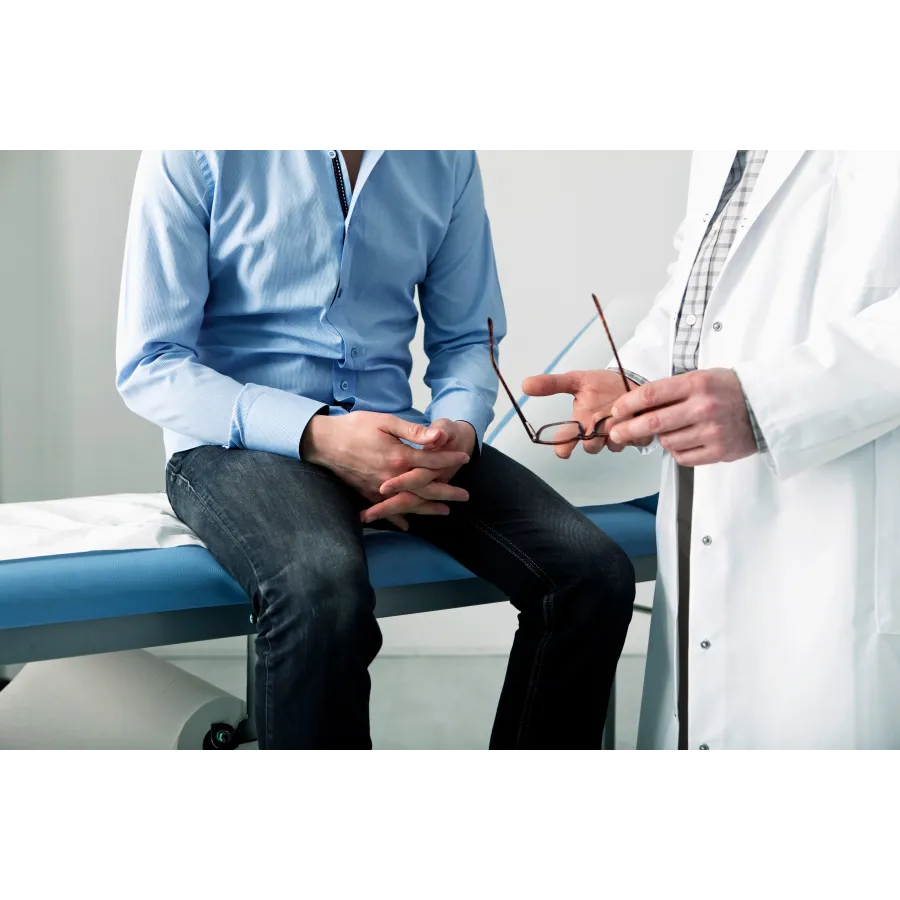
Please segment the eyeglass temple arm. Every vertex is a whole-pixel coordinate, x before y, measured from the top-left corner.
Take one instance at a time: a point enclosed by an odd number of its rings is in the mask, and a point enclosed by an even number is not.
[[[535,430],[527,420],[515,398],[502,375],[497,364],[494,351],[494,345],[493,322],[491,318],[488,318],[489,341],[490,355],[493,368],[500,382],[508,396],[515,411],[529,435],[535,438]]]
[[[611,347],[626,391],[631,391],[631,384],[627,378],[619,357],[617,349],[614,342],[599,301],[596,295],[592,293],[592,298],[604,328]]]

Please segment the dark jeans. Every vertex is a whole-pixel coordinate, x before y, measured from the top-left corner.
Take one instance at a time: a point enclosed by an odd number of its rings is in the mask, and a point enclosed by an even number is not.
[[[383,643],[374,612],[375,598],[368,576],[359,511],[369,503],[326,469],[286,457],[259,452],[206,446],[174,455],[167,469],[168,496],[177,515],[198,534],[221,565],[239,582],[258,615],[257,722],[260,749],[370,748],[368,668]],[[633,567],[624,552],[575,508],[528,470],[487,445],[453,480],[471,494],[446,517],[409,516],[411,532],[443,549],[476,574],[499,587],[521,613],[490,742],[491,748],[599,748],[610,690],[632,612],[635,588]]]

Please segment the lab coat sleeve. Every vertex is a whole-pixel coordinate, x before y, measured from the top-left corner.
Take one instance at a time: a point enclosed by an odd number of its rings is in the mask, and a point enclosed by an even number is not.
[[[128,408],[160,426],[209,444],[265,451],[298,458],[300,441],[309,418],[326,406],[314,400],[266,386],[241,383],[199,362],[197,344],[208,296],[209,206],[214,188],[201,153],[194,151],[146,151],[139,162],[129,221],[119,307],[116,350],[117,387]]]
[[[469,422],[476,432],[479,448],[491,419],[499,385],[490,361],[487,318],[493,318],[495,343],[499,344],[505,334],[506,322],[496,266],[489,223],[485,209],[481,176],[474,150],[458,154],[456,161],[456,197],[449,225],[440,247],[429,264],[424,282],[418,288],[424,326],[424,347],[429,360],[424,379],[432,392],[432,400],[425,414],[430,422],[440,418]]]
[[[786,350],[777,350],[764,357],[734,366],[769,449],[764,456],[777,477],[785,478],[836,459],[900,426],[900,292],[895,292],[855,314],[816,327],[806,341]]]

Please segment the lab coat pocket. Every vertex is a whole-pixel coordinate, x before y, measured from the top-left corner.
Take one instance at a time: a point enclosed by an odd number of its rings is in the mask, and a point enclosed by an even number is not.
[[[876,440],[876,515],[875,580],[878,630],[882,633],[900,634],[900,427]]]

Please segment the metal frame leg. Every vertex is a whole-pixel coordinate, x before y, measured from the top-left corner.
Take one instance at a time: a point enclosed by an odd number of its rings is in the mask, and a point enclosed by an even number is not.
[[[238,744],[254,743],[258,738],[256,730],[255,701],[256,646],[256,634],[247,635],[246,685],[245,718],[240,722],[236,734]]]
[[[602,739],[601,749],[608,750],[615,750],[616,732],[616,681],[614,678],[611,688],[606,717]]]
[[[616,750],[616,679],[614,678],[611,689],[602,741],[602,749]],[[648,606],[640,604],[635,604],[634,607],[635,612],[646,614],[652,614],[652,608]]]

